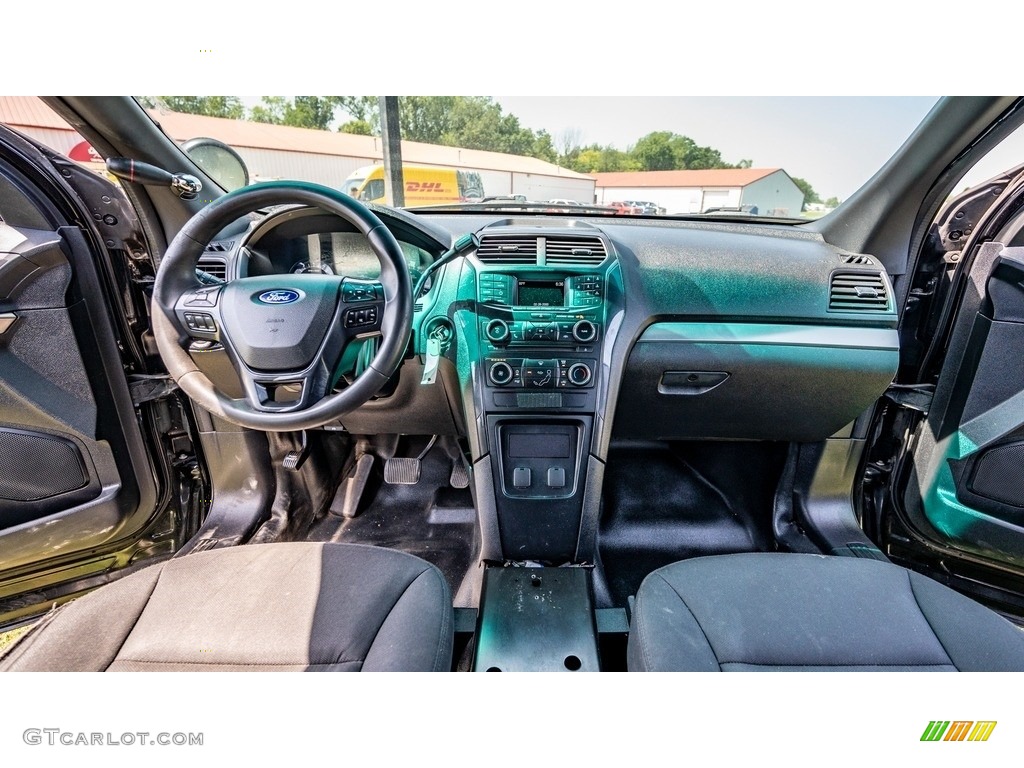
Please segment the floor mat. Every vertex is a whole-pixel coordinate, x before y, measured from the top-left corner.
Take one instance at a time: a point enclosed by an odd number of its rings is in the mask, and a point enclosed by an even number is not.
[[[599,607],[624,606],[648,572],[673,562],[695,556],[774,549],[771,525],[773,496],[785,458],[785,446],[771,443],[686,443],[660,446],[612,447],[607,464],[599,539],[600,562],[595,574],[595,594]]]
[[[315,523],[309,534],[310,540],[366,544],[401,550],[420,557],[438,567],[446,578],[454,595],[474,560],[474,535],[476,517],[471,495],[468,489],[456,489],[449,486],[453,462],[444,450],[435,447],[421,461],[419,481],[414,484],[388,484],[383,481],[383,469],[379,460],[375,462],[372,476],[357,517],[348,519],[330,514]]]

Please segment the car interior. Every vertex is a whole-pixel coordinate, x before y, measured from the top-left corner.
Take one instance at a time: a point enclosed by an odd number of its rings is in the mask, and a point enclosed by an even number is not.
[[[0,670],[95,671],[1024,671],[1024,408],[1024,194],[1019,168],[951,199],[962,174],[1024,121],[1024,101],[1007,97],[942,98],[889,162],[831,214],[802,224],[772,223],[739,212],[702,218],[523,209],[399,209],[359,202],[338,190],[302,181],[260,182],[225,193],[130,97],[58,97],[45,100],[106,159],[117,185],[9,129],[0,131],[0,629],[32,627],[0,654]]]

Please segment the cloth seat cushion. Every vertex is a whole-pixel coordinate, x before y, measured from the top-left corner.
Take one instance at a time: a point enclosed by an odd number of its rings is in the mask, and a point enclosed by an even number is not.
[[[852,670],[1024,671],[1024,632],[988,608],[924,576],[892,564],[869,559],[776,553],[750,553],[705,557],[679,562],[650,573],[637,592],[628,645],[628,668],[633,671]]]
[[[379,548],[350,544],[276,543],[226,548],[191,554],[140,570],[55,610],[15,644],[0,662],[0,670],[89,671],[229,671],[233,670],[442,671],[450,669],[453,640],[451,591],[438,569],[415,556]]]

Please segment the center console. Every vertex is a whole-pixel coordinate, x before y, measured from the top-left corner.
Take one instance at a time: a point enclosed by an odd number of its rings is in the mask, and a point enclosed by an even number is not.
[[[597,670],[599,666],[597,613],[593,604],[590,567],[594,561],[603,464],[594,449],[594,432],[606,415],[607,367],[602,350],[615,339],[612,320],[623,307],[621,276],[610,243],[595,229],[583,226],[518,228],[506,224],[481,234],[480,245],[472,261],[473,312],[467,330],[471,368],[474,474],[485,562],[474,665],[477,670]]]
[[[555,265],[540,258],[532,263],[506,264],[501,259],[480,263],[476,273],[478,350],[473,382],[478,414],[490,460],[490,472],[503,560],[575,562],[584,500],[590,478],[592,433],[596,414],[602,410],[601,351],[610,312],[609,281],[614,265],[607,243],[600,242],[604,253],[578,264],[567,258]]]

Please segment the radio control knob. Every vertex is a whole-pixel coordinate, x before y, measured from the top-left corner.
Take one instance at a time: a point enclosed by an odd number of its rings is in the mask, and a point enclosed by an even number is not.
[[[512,381],[514,374],[513,368],[506,362],[500,361],[494,363],[490,368],[488,373],[491,383],[497,386],[504,386],[508,384]]]
[[[511,332],[508,324],[505,320],[499,319],[493,319],[486,326],[485,333],[489,341],[496,345],[502,346],[508,343],[511,338]]]
[[[583,319],[576,322],[572,329],[572,336],[577,342],[584,343],[589,343],[595,340],[598,332],[597,327],[592,321]]]
[[[584,386],[590,383],[592,376],[592,372],[589,366],[584,363],[575,363],[569,367],[567,374],[569,382],[575,386]]]

